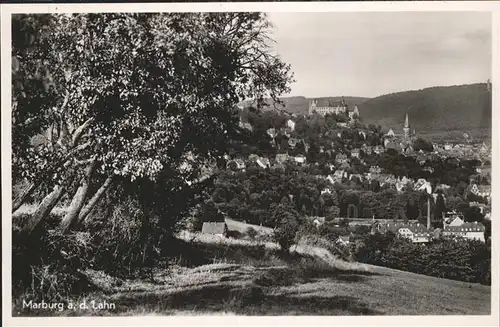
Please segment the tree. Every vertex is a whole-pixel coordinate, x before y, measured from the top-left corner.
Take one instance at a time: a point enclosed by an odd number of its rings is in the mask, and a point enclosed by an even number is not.
[[[421,138],[417,138],[413,143],[413,148],[415,151],[419,151],[421,150],[425,152],[431,152],[434,150],[433,147],[432,143],[429,142]]]
[[[13,53],[21,68],[13,88],[13,131],[14,135],[27,134],[22,140],[16,137],[13,156],[14,170],[30,182],[30,193],[39,186],[38,172],[44,172],[43,183],[55,190],[49,193],[25,229],[28,234],[47,216],[69,186],[77,185],[70,208],[59,229],[65,233],[82,219],[82,210],[89,212],[106,190],[112,183],[106,182],[118,175],[140,183],[157,180],[161,174],[165,176],[163,188],[177,193],[179,186],[199,179],[205,166],[223,155],[230,143],[241,138],[234,105],[246,97],[255,98],[259,108],[264,105],[264,98],[269,96],[277,100],[278,95],[286,91],[292,78],[288,66],[270,52],[268,34],[270,26],[264,13],[218,13],[122,14],[107,14],[54,15],[46,37],[37,39],[32,53],[14,48]],[[37,92],[25,92],[40,83],[34,78],[41,64],[45,68],[47,89],[43,102],[37,101]],[[35,149],[23,140],[39,132],[47,133],[49,142],[40,149]],[[39,126],[37,130],[26,127],[27,121],[32,126]],[[101,181],[103,189],[95,186],[96,181]],[[90,190],[99,190],[91,197]]]
[[[255,239],[256,235],[257,237],[257,232],[254,228],[250,227],[246,230],[246,234],[252,239]]]
[[[446,207],[443,194],[441,193],[439,193],[436,199],[436,202],[434,208],[434,218],[436,221],[440,221],[442,217],[442,214],[446,212]]]
[[[299,229],[300,225],[298,220],[298,216],[291,212],[282,212],[281,216],[276,216],[275,219],[279,219],[279,222],[277,226],[274,231],[274,237],[280,246],[283,252],[287,252],[293,244],[297,233]]]
[[[280,244],[281,248],[284,252],[288,251],[290,247],[293,243],[300,226],[299,219],[299,214],[290,203],[287,197],[284,197],[279,205],[275,207],[272,213],[272,220],[274,224],[274,237],[276,241]]]

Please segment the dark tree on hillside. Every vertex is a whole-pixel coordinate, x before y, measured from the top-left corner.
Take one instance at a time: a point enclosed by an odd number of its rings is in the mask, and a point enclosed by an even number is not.
[[[433,147],[432,143],[429,142],[421,138],[418,138],[414,141],[413,146],[413,147],[415,151],[419,151],[421,150],[425,152],[431,152],[434,150]]]
[[[434,217],[435,221],[437,221],[441,220],[442,216],[442,214],[446,212],[446,207],[443,194],[439,193],[441,194],[438,194],[434,208]]]

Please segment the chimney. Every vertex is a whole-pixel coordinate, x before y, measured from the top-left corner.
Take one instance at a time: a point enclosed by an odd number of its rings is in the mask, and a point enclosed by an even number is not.
[[[430,211],[430,196],[428,196],[427,209],[427,228],[429,229],[431,228]]]

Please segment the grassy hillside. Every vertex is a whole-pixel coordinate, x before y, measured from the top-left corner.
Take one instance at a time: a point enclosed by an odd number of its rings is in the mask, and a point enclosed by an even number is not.
[[[393,128],[400,131],[404,122],[405,113],[409,114],[411,127],[417,130],[472,130],[484,128],[491,128],[491,94],[487,88],[487,84],[477,84],[443,87],[433,87],[420,90],[395,93],[377,97],[364,102],[359,105],[360,113],[364,123],[368,124],[372,123],[381,125],[385,128]]]
[[[268,108],[274,108],[274,104],[278,108],[283,110],[291,114],[296,114],[300,115],[307,114],[309,109],[309,104],[313,99],[320,100],[341,101],[342,97],[340,96],[330,97],[308,98],[301,96],[294,97],[284,97],[280,99],[284,102],[284,105],[278,105],[270,101],[267,103],[271,106]],[[353,97],[348,96],[344,97],[349,106],[359,105],[370,98],[358,97]],[[242,104],[244,107],[250,105],[250,102],[247,101]]]
[[[98,291],[78,300],[78,302],[89,301],[114,303],[116,308],[109,310],[83,310],[52,312],[57,315],[190,315],[194,314],[265,315],[470,315],[485,315],[490,313],[490,287],[486,286],[430,277],[386,268],[357,263],[350,263],[335,259],[328,250],[303,244],[295,248],[296,252],[283,256],[274,243],[259,243],[221,238],[209,235],[187,236],[179,238],[179,244],[170,250],[183,254],[179,264],[187,260],[191,264],[172,265],[168,268],[156,268],[151,279],[116,280],[96,271],[88,271],[89,278],[104,286]],[[16,299],[14,303],[13,316],[26,315],[27,311],[22,309],[20,299]],[[45,311],[36,311],[37,315],[47,315]]]

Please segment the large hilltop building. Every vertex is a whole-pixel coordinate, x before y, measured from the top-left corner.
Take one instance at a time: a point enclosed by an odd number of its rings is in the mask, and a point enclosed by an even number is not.
[[[311,100],[309,107],[309,114],[317,113],[321,115],[332,114],[348,114],[351,119],[354,118],[355,115],[359,117],[359,111],[356,105],[353,109],[354,110],[350,111],[347,104],[343,97],[340,102],[336,102],[329,100],[325,99],[317,100]]]

